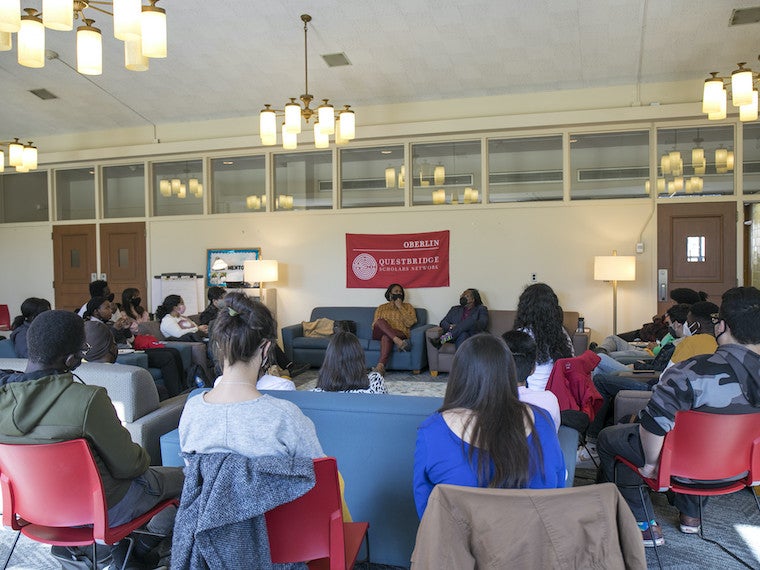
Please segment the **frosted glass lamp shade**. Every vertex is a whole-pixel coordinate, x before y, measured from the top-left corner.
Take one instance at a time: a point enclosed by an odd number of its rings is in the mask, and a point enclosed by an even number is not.
[[[50,29],[61,31],[69,31],[73,29],[73,11],[74,5],[73,0],[42,0],[42,10],[44,26]]]
[[[99,29],[92,26],[85,25],[77,28],[77,71],[82,74],[87,75],[102,75],[102,35]]]
[[[442,165],[437,165],[434,170],[434,185],[439,186],[444,185],[445,181],[445,167]]]
[[[321,149],[325,148],[329,148],[329,135],[323,131],[322,126],[320,122],[316,122],[314,125],[314,137],[315,147]]]
[[[169,180],[164,179],[159,181],[159,191],[162,197],[169,197],[172,195],[172,191],[171,184]]]
[[[719,102],[719,108],[717,111],[708,113],[708,120],[722,120],[726,118],[727,102],[727,94],[725,89],[723,89],[721,98]]]
[[[171,189],[172,194],[177,195],[179,194],[181,186],[181,180],[176,178],[175,179],[171,179],[170,183]]]
[[[23,161],[23,166],[28,169],[33,170],[37,169],[38,165],[38,155],[37,148],[30,144],[23,147],[22,159]]]
[[[396,173],[395,168],[391,167],[385,168],[385,174],[386,188],[396,188]]]
[[[692,149],[692,166],[698,165],[704,158],[704,148],[698,147]]]
[[[262,260],[244,260],[244,280],[249,283],[263,283],[276,282],[278,279],[278,261],[274,260]]]
[[[342,129],[340,118],[339,114],[335,122],[335,142],[336,146],[344,146],[349,143],[349,139],[345,138],[343,134]]]
[[[671,161],[670,154],[666,153],[661,158],[660,163],[661,173],[664,175],[671,173]]]
[[[595,256],[594,261],[594,280],[601,281],[634,281],[636,277],[636,265],[634,256]]]
[[[0,32],[4,32],[15,33],[19,31],[21,22],[21,9],[20,0],[0,0]]]
[[[276,138],[277,128],[276,115],[275,111],[271,109],[269,105],[265,105],[265,109],[260,112],[260,135],[263,145],[272,145],[276,144]]]
[[[282,138],[283,148],[287,150],[293,150],[297,148],[297,133],[291,133],[287,131],[286,123],[282,123]]]
[[[752,96],[752,101],[750,104],[741,106],[740,109],[740,120],[744,122],[749,121],[754,121],[758,119],[758,91],[753,89]]]
[[[141,27],[142,51],[144,56],[152,58],[167,58],[167,35],[166,14],[164,9],[152,5],[150,6],[142,6],[141,19]]]
[[[291,99],[291,102],[285,105],[285,128],[289,134],[297,134],[301,133],[301,109],[300,105]]]
[[[141,41],[141,0],[113,0],[114,34],[115,38],[125,41]]]
[[[347,104],[340,114],[341,137],[352,141],[355,137],[355,113],[349,109]]]
[[[0,51],[10,51],[12,48],[12,33],[10,32],[0,31]]]
[[[21,65],[33,68],[40,68],[44,67],[45,61],[45,37],[44,26],[40,17],[30,15],[21,16],[21,26],[18,32],[17,40],[18,48],[17,62]]]
[[[16,167],[23,165],[23,145],[17,140],[8,145],[9,153],[9,165]]]
[[[328,136],[335,133],[335,120],[334,107],[328,104],[326,99],[324,103],[318,107],[318,113],[320,128],[321,132]]]
[[[147,71],[149,68],[149,58],[145,57],[142,52],[142,43],[139,37],[136,39],[129,39],[124,41],[125,49],[125,68],[131,71]]]
[[[3,150],[1,148],[0,151],[0,172],[4,172],[4,167],[5,155]]]
[[[744,64],[739,64],[739,68],[732,72],[731,78],[732,96],[732,101],[733,105],[739,107],[751,104],[752,100],[753,82],[752,71],[743,67]]]
[[[703,90],[702,112],[707,114],[720,112],[722,98],[725,102],[725,96],[723,80],[715,77],[705,80]]]

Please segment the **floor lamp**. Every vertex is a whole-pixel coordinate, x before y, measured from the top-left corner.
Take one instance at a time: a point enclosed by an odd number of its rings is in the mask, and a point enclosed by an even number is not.
[[[244,280],[252,285],[259,282],[260,298],[261,302],[269,308],[276,319],[276,288],[265,289],[264,284],[270,282],[276,282],[278,279],[278,261],[274,260],[248,260],[244,261]]]
[[[615,250],[612,256],[595,256],[594,261],[594,280],[601,281],[611,281],[613,288],[613,334],[617,335],[617,289],[618,281],[634,281],[636,271],[635,256],[618,256]]]

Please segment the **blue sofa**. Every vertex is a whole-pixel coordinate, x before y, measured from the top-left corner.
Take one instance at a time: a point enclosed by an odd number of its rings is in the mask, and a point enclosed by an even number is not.
[[[337,458],[339,469],[345,480],[345,500],[355,521],[370,521],[371,561],[375,563],[409,567],[419,522],[414,503],[412,486],[416,431],[420,423],[442,405],[442,398],[396,395],[351,394],[303,391],[267,391],[271,396],[292,401],[314,422],[319,439],[326,454]],[[179,438],[176,430],[161,437],[161,456],[164,465],[184,466],[179,450]],[[574,471],[578,433],[563,426],[560,431],[560,439],[571,476]]]
[[[314,321],[319,318],[328,318],[334,320],[349,320],[357,322],[357,335],[365,352],[367,368],[377,364],[380,354],[380,341],[373,340],[371,327],[376,307],[315,307],[308,321]],[[416,308],[417,323],[410,331],[411,349],[407,352],[401,352],[395,347],[385,368],[396,370],[409,370],[417,373],[427,365],[427,355],[425,337],[425,331],[432,326],[428,324],[427,309]],[[282,328],[282,337],[285,353],[291,361],[307,363],[317,367],[322,365],[329,338],[318,338],[304,337],[302,323]]]

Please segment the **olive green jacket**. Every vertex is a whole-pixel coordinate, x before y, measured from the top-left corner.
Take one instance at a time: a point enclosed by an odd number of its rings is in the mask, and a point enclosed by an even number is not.
[[[8,375],[0,372],[0,442],[16,444],[42,444],[84,438],[88,440],[103,482],[108,508],[115,505],[124,497],[133,479],[144,473],[149,465],[150,459],[146,451],[132,441],[129,433],[121,424],[113,405],[104,388],[74,382],[71,373],[37,373]]]

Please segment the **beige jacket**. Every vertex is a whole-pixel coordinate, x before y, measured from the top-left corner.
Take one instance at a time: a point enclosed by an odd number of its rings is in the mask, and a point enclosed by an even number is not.
[[[613,483],[564,489],[534,490],[484,489],[437,484],[431,495],[418,531],[412,559],[412,570],[462,570],[480,568],[529,568],[574,570],[579,568],[646,569],[646,560],[641,535],[633,515]]]

